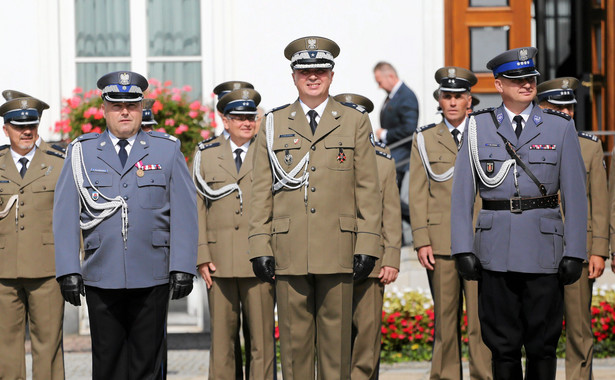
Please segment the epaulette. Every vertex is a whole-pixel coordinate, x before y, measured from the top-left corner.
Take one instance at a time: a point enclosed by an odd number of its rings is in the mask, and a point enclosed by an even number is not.
[[[4,150],[10,147],[10,144],[4,144],[6,145],[1,145],[0,147],[0,151]]]
[[[366,109],[362,106],[354,103],[346,102],[340,102],[340,104],[354,109],[362,113],[366,113]]]
[[[498,108],[492,107],[488,107],[490,108],[486,108],[472,112],[470,115],[471,116],[480,115],[478,114],[493,112]]]
[[[390,160],[392,159],[392,155],[382,151],[376,149],[375,151],[377,155],[385,158]]]
[[[418,132],[422,132],[431,128],[435,127],[437,124],[435,123],[431,123],[433,124],[426,125],[418,128],[417,131]]]
[[[598,142],[598,137],[594,135],[583,131],[579,131],[578,134],[579,137],[582,137],[591,140],[595,142]]]
[[[562,117],[567,120],[571,120],[570,114],[569,116],[568,114],[555,110],[546,108],[542,110],[544,112]]]
[[[79,136],[72,141],[71,144],[72,145],[79,141],[79,142],[92,139],[98,138],[101,135],[98,133],[88,133]]]
[[[55,156],[60,158],[65,159],[65,155],[64,154],[49,150],[46,150],[45,153],[49,155]]]
[[[60,145],[56,144],[52,144],[50,147],[60,152],[65,154],[66,152],[66,148]]]
[[[202,151],[206,149],[207,149],[221,145],[220,144],[220,142],[207,143],[212,140],[211,139],[207,139],[197,144],[198,148]]]
[[[376,146],[381,148],[384,149],[386,148],[386,144],[380,141],[376,140],[375,139],[373,132],[370,132],[369,139],[372,146],[376,147]]]
[[[151,131],[148,132],[148,134],[153,137],[161,138],[173,141],[173,142],[177,141],[177,138],[165,132]]]
[[[289,104],[291,103],[287,104],[286,104],[272,109],[265,113],[267,114],[272,113],[279,110],[283,109],[291,105]]]

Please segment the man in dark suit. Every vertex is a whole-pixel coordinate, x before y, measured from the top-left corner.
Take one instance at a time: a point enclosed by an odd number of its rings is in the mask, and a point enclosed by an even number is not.
[[[417,127],[418,117],[419,112],[418,105],[418,101],[412,90],[398,78],[397,73],[393,66],[386,62],[379,62],[374,68],[374,77],[379,86],[387,92],[387,96],[381,109],[380,118],[380,128],[375,133],[377,138],[384,143],[390,145],[413,135]],[[411,151],[411,142],[407,142],[395,147],[391,149],[391,153],[396,163],[398,188],[400,187],[404,175],[407,170]]]
[[[180,299],[191,292],[196,271],[198,231],[196,192],[177,139],[165,133],[141,131],[143,91],[148,87],[147,79],[137,73],[126,71],[106,74],[97,83],[102,92],[104,114],[108,131],[82,135],[70,144],[66,161],[57,183],[54,202],[53,229],[56,245],[56,274],[64,300],[76,306],[81,304],[80,295],[86,294],[92,339],[93,379],[166,379],[166,321],[169,299]],[[80,262],[80,243],[83,238],[84,259]]]

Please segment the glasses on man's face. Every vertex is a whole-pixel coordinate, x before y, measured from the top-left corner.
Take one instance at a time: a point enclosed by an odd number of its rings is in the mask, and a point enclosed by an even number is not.
[[[248,121],[253,122],[257,120],[257,116],[255,115],[226,115],[227,119],[235,121],[243,122]]]

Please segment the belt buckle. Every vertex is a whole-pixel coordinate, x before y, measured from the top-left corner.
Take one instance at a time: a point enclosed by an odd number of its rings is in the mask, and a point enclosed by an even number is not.
[[[514,197],[509,199],[510,205],[510,212],[513,213],[522,213],[521,202],[521,197]],[[516,208],[515,206],[515,202],[517,202],[516,204]]]

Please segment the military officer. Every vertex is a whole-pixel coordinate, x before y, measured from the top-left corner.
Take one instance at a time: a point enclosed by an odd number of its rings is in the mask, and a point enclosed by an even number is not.
[[[588,200],[587,241],[587,258],[583,265],[583,269],[580,280],[564,287],[564,314],[566,322],[566,376],[568,380],[592,378],[593,334],[591,323],[591,307],[592,289],[595,279],[602,275],[608,255],[608,230],[609,226],[607,179],[604,160],[604,154],[600,140],[596,136],[579,130],[578,135],[583,159],[586,170],[586,193]],[[537,86],[537,96],[540,107],[561,111],[574,118],[574,106],[576,102],[574,91],[578,85],[578,79],[570,77],[557,78],[544,82]]]
[[[292,41],[285,49],[285,56],[291,61],[292,77],[300,98],[295,103],[275,109],[268,113],[256,141],[249,239],[249,252],[255,274],[264,281],[275,282],[280,334],[282,371],[285,379],[314,379],[315,355],[318,361],[318,378],[323,379],[348,379],[350,375],[353,272],[356,280],[364,279],[371,271],[380,254],[381,204],[376,173],[376,158],[369,141],[371,125],[367,114],[343,105],[328,96],[333,76],[334,59],[339,53],[339,46],[331,39],[309,36]]]
[[[148,132],[153,130],[154,126],[158,124],[154,117],[152,109],[154,103],[155,103],[156,99],[146,98],[148,99],[143,99],[143,106],[142,117],[141,128],[144,132]]]
[[[52,233],[52,210],[55,185],[64,161],[61,148],[44,142],[37,133],[42,111],[50,107],[44,102],[19,91],[7,90],[2,93],[7,101],[0,106],[0,114],[4,119],[4,131],[11,144],[0,147],[0,311],[0,379],[26,379],[25,344],[26,320],[28,321],[32,352],[32,379],[64,379],[64,369],[62,343],[64,305],[59,286],[55,280],[54,241]]]
[[[441,123],[424,126],[415,132],[410,163],[409,194],[411,194],[410,211],[414,244],[420,264],[426,269],[434,305],[435,321],[435,331],[430,379],[462,379],[461,333],[458,327],[463,315],[464,294],[467,316],[469,341],[470,375],[472,379],[491,379],[491,356],[489,350],[482,341],[478,316],[478,284],[473,281],[464,281],[458,274],[450,249],[450,231],[456,225],[451,225],[450,214],[453,173],[457,156],[465,130],[467,110],[472,106],[471,87],[478,82],[473,72],[460,67],[447,66],[436,70],[435,79],[439,85],[438,100],[443,116]]]
[[[251,347],[249,379],[272,379],[276,370],[274,363],[275,350],[273,333],[274,323],[274,306],[273,285],[255,278],[248,256],[248,226],[254,150],[252,144],[255,131],[257,106],[260,102],[260,95],[254,90],[245,88],[228,92],[217,104],[217,109],[223,116],[224,129],[229,133],[229,139],[217,138],[201,142],[196,149],[193,170],[193,176],[199,195],[197,200],[199,216],[199,243],[198,270],[206,283],[208,291],[212,342],[210,354],[209,379],[233,379],[236,366],[234,358],[239,330],[240,310],[244,311],[245,321],[249,326]]]
[[[522,379],[521,348],[526,347],[526,379],[555,379],[556,349],[562,326],[563,304],[563,285],[572,283],[579,278],[586,255],[586,226],[587,204],[585,193],[585,171],[574,123],[568,115],[534,106],[537,73],[533,59],[538,49],[526,47],[507,51],[488,61],[487,68],[493,71],[496,89],[504,101],[500,107],[475,112],[469,119],[454,173],[451,209],[452,251],[460,274],[467,280],[479,280],[479,314],[483,339],[492,352],[492,366],[494,379]],[[472,209],[477,189],[483,201],[474,233],[472,219]],[[557,191],[561,192],[562,206],[567,214],[564,222],[560,213]]]
[[[384,286],[395,281],[399,272],[401,241],[401,215],[399,191],[397,187],[395,162],[386,144],[376,141],[372,136],[371,141],[375,149],[378,175],[382,206],[381,250],[383,251],[383,258],[377,260],[373,270],[365,280],[355,281],[353,291],[353,314],[351,379],[377,379],[381,345],[381,327]],[[369,113],[373,111],[374,107],[373,103],[367,98],[357,94],[345,93],[334,96],[334,99],[346,105],[350,105],[360,111]]]
[[[56,273],[64,299],[74,305],[80,305],[80,295],[86,294],[92,340],[93,379],[166,378],[166,319],[170,293],[172,299],[182,298],[191,292],[195,275],[198,237],[196,203],[196,193],[177,139],[164,133],[141,131],[143,91],[148,87],[147,79],[129,70],[105,74],[97,83],[104,101],[102,106],[108,131],[82,135],[70,144],[67,159],[57,184],[54,213],[54,236],[56,240]],[[85,253],[82,265],[79,259],[79,244],[82,236]]]

